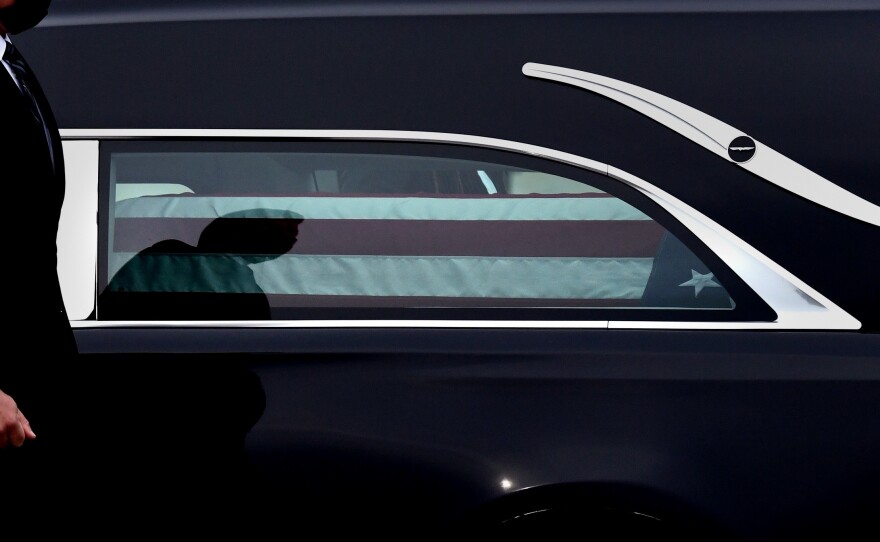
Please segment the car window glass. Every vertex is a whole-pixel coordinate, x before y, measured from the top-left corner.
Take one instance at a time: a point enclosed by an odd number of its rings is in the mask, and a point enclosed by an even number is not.
[[[673,234],[637,207],[587,182],[594,173],[575,179],[512,164],[465,159],[387,153],[327,152],[111,152],[108,162],[110,214],[104,279],[97,312],[100,319],[238,320],[294,318],[310,307],[336,310],[337,319],[352,316],[346,309],[491,309],[491,318],[505,319],[507,309],[708,309],[727,312],[736,306],[721,279]]]

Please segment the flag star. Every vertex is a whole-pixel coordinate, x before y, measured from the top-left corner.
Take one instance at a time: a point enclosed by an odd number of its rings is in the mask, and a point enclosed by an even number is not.
[[[718,283],[713,280],[714,276],[714,273],[701,274],[691,268],[692,277],[691,279],[679,285],[680,287],[693,286],[695,289],[695,299],[704,288],[709,287],[721,287]]]

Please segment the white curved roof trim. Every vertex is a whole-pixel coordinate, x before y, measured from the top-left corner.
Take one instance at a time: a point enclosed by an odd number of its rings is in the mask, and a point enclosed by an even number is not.
[[[526,63],[521,70],[525,75],[572,85],[607,97],[641,113],[673,130],[727,160],[782,188],[820,205],[861,221],[880,226],[880,207],[835,184],[753,138],[754,154],[748,161],[737,162],[729,157],[728,148],[735,139],[747,134],[697,109],[647,89],[611,78],[583,71],[536,63]]]
[[[861,323],[831,301],[741,239],[695,209],[646,181],[615,167],[572,154],[528,144],[479,136],[430,132],[367,130],[247,130],[225,129],[63,129],[60,134],[67,140],[145,139],[154,138],[235,138],[308,139],[453,143],[524,153],[601,173],[628,184],[648,196],[678,219],[731,267],[778,315],[775,322],[682,322],[608,321],[607,326],[613,328],[708,329],[860,329]],[[162,325],[178,325],[182,327],[262,327],[419,327],[454,328],[480,327],[487,328],[576,328],[604,327],[605,322],[587,321],[479,321],[480,323],[450,320],[334,321],[277,321],[237,323],[225,322],[162,322]],[[81,321],[73,327],[141,327],[151,325],[144,322],[97,322]]]

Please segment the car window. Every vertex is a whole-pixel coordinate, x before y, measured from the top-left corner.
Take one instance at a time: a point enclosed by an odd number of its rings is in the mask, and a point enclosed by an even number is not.
[[[737,304],[725,279],[653,216],[649,205],[610,193],[608,176],[580,169],[562,174],[546,163],[524,164],[506,153],[464,152],[459,149],[400,145],[395,147],[308,145],[166,142],[149,145],[105,144],[103,171],[107,219],[99,280],[98,319],[188,320],[293,319],[319,314],[340,319],[381,316],[387,310],[405,311],[406,317],[444,312],[458,317],[517,318],[536,310],[553,310],[571,319],[613,309],[617,318],[634,311],[682,309],[713,313],[713,318],[730,319]]]

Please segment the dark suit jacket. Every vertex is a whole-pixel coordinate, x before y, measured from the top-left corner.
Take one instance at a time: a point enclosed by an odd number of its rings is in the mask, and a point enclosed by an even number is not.
[[[77,351],[64,307],[57,275],[56,236],[65,187],[63,155],[57,126],[50,107],[36,79],[32,78],[31,86],[47,124],[54,153],[54,162],[51,157],[43,128],[33,115],[27,97],[22,94],[5,68],[0,64],[0,182],[5,205],[2,211],[2,242],[7,277],[5,287],[9,302],[6,310],[7,322],[4,326],[7,345],[16,344],[20,347],[17,354],[7,355],[0,365],[0,388],[12,395],[36,428],[38,413],[45,401],[46,379],[68,370],[73,361],[68,356]]]

